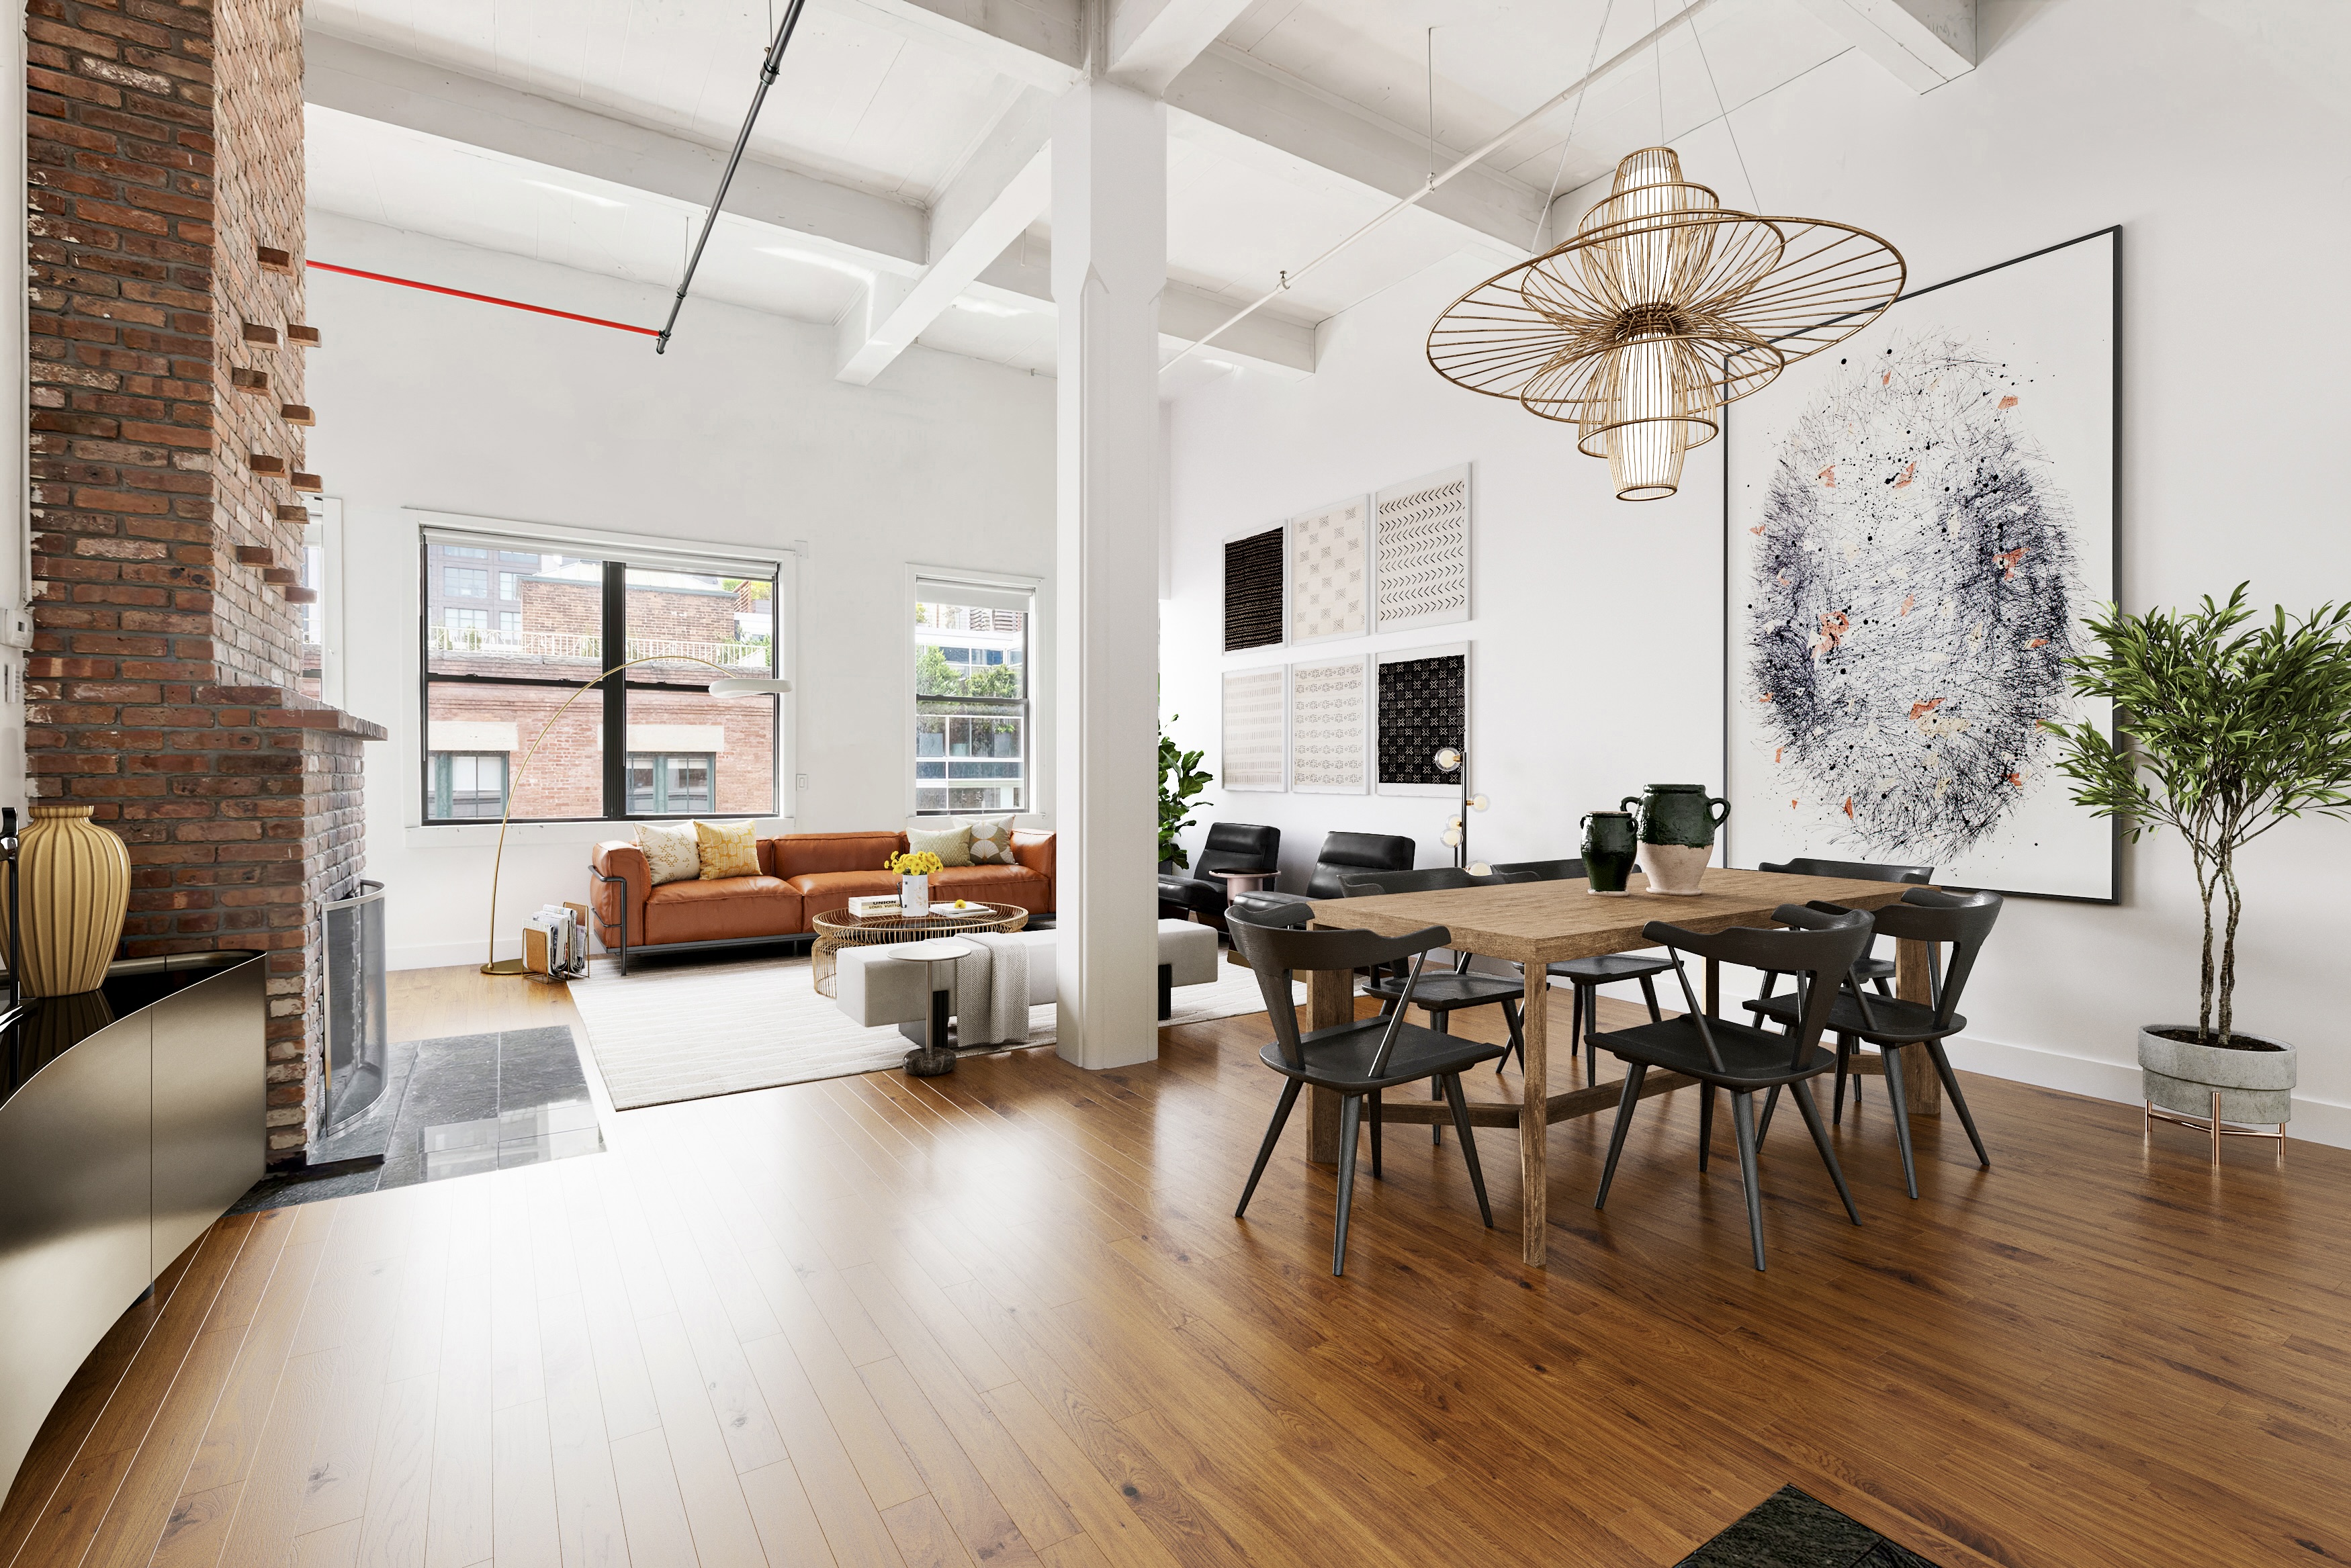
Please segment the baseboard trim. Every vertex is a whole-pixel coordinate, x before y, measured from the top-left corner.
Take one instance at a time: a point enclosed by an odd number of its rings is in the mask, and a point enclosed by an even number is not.
[[[1956,1068],[2134,1106],[2143,1106],[2139,1069],[2132,1064],[1962,1035],[1949,1041],[1949,1051]],[[2287,1128],[2291,1139],[2351,1148],[2351,1106],[2297,1095],[2294,1098],[2294,1118]]]

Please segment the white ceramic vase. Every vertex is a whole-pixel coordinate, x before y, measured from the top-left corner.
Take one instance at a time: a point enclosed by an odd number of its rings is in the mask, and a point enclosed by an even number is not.
[[[902,915],[909,917],[926,917],[930,911],[929,881],[928,876],[903,876],[901,879],[900,903]]]

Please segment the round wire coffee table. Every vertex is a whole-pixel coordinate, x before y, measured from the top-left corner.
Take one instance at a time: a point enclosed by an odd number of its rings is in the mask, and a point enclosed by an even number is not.
[[[1025,929],[1030,912],[1017,906],[976,903],[961,915],[950,914],[951,905],[934,902],[931,914],[922,917],[885,914],[857,918],[843,909],[818,916],[811,924],[818,935],[810,951],[814,990],[827,998],[834,998],[839,950],[841,947],[891,944],[977,932],[1011,932]]]

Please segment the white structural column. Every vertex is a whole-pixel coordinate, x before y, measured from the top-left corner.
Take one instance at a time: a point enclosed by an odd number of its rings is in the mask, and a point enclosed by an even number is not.
[[[1156,1058],[1156,731],[1159,297],[1165,283],[1165,110],[1155,98],[1102,79],[1073,88],[1057,105],[1051,148],[1052,289],[1058,316],[1056,620],[1059,1054],[1084,1069],[1113,1068]]]

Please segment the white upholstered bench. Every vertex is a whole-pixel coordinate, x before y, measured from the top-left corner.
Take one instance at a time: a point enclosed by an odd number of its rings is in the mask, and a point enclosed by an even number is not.
[[[835,1003],[844,1014],[868,1027],[925,1024],[930,1012],[925,966],[893,961],[888,945],[841,948],[838,953]],[[1158,1018],[1170,1017],[1173,987],[1209,983],[1218,979],[1218,943],[1214,928],[1184,920],[1160,919],[1158,925]],[[1029,1006],[1042,1005],[1058,1000],[1055,952],[1056,930],[1021,931],[990,940],[1026,946]]]

